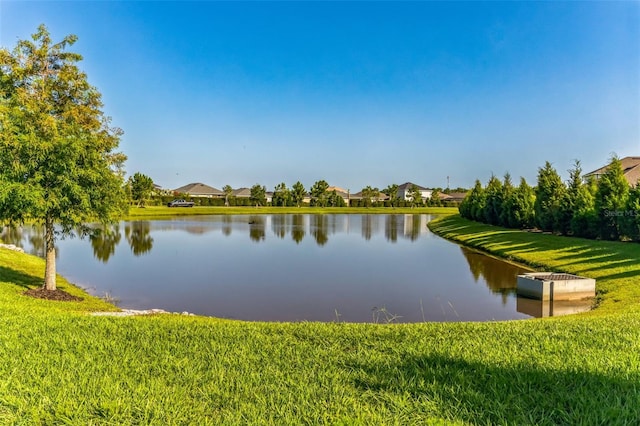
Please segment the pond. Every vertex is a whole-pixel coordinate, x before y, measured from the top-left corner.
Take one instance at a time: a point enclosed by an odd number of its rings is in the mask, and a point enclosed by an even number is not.
[[[294,214],[290,215],[253,215],[182,217],[166,220],[126,221],[91,239],[67,238],[58,242],[58,272],[93,294],[117,299],[119,307],[138,309],[154,308],[234,319],[265,321],[414,322],[429,321],[479,321],[527,318],[545,310],[533,301],[521,309],[515,293],[516,277],[524,268],[466,249],[432,234],[426,225],[431,215],[316,215]],[[43,255],[42,230],[25,228],[16,230],[6,229],[0,236],[3,241],[24,247],[27,252]]]

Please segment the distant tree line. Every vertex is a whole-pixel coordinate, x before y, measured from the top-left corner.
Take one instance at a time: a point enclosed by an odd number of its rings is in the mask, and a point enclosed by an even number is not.
[[[523,177],[517,187],[512,184],[511,176],[507,173],[502,181],[493,175],[485,187],[478,181],[459,207],[461,216],[479,222],[511,228],[536,228],[540,230],[557,234],[595,239],[640,241],[640,182],[631,187],[624,176],[621,162],[617,156],[613,156],[607,169],[598,179],[591,177],[585,180],[582,175],[581,163],[577,160],[569,173],[569,180],[565,183],[549,162],[538,170],[537,185],[531,188]]]
[[[148,204],[159,205],[165,205],[176,197],[192,201],[201,206],[265,206],[300,207],[305,204],[314,207],[346,207],[347,203],[344,198],[337,190],[331,189],[328,183],[324,180],[318,180],[307,190],[299,180],[290,188],[283,182],[275,186],[270,202],[267,202],[267,194],[266,187],[259,184],[253,185],[249,191],[249,196],[239,197],[234,195],[231,185],[226,185],[222,188],[223,196],[219,197],[196,197],[189,194],[183,194],[156,190],[150,177],[140,173],[136,173],[126,181],[125,192],[129,198],[130,203],[142,207]],[[424,200],[419,188],[415,185],[410,189],[407,201],[398,195],[398,184],[393,184],[381,190],[376,187],[367,186],[361,190],[361,196],[348,199],[351,207],[418,207],[422,206],[441,207],[457,207],[459,203],[451,201],[442,200],[440,194],[452,192],[448,189],[437,188],[432,191],[431,198]],[[456,188],[453,192],[468,192],[463,188]]]

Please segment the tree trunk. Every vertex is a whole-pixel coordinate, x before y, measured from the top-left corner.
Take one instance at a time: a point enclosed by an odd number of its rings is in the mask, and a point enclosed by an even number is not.
[[[47,290],[56,290],[56,263],[55,240],[53,219],[47,217],[45,225],[45,248],[46,256],[45,279],[43,288]]]

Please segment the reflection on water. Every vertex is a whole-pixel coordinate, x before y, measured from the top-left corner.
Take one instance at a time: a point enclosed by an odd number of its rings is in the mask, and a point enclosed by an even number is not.
[[[398,237],[399,218],[398,215],[386,215],[385,218],[385,236],[388,241],[396,243]]]
[[[271,218],[272,230],[273,234],[279,238],[284,239],[286,235],[287,229],[287,220],[290,216],[282,215],[276,215]]]
[[[115,252],[115,248],[119,244],[121,237],[120,226],[119,225],[109,225],[103,226],[95,231],[89,237],[95,258],[105,263],[109,262],[108,261]]]
[[[302,241],[305,236],[305,215],[299,214],[292,215],[292,220],[291,235],[293,240],[298,244]]]
[[[508,296],[516,293],[517,283],[517,275],[525,272],[529,272],[532,270],[513,264],[507,263],[503,261],[469,249],[462,246],[460,248],[469,266],[470,271],[476,282],[482,279],[493,293],[501,294],[503,303],[507,304]]]
[[[132,253],[136,256],[140,256],[149,252],[150,252],[153,247],[154,240],[150,234],[150,221],[135,221],[133,222],[127,222],[125,226],[125,232],[126,238],[129,243]],[[193,232],[193,228],[187,229],[187,231],[195,234],[199,234],[202,232]]]
[[[253,215],[249,217],[250,232],[249,233],[250,239],[255,242],[259,242],[264,240],[266,236],[265,231],[265,217],[261,215]]]
[[[328,241],[328,217],[325,215],[310,215],[310,233],[314,238],[318,246],[324,246]]]
[[[24,249],[27,253],[41,257],[44,257],[45,249],[44,229],[39,226],[28,226],[24,227],[16,226],[6,226],[1,228],[0,229],[0,242],[7,244],[11,244]],[[24,243],[28,241],[28,245]],[[56,257],[58,257],[58,253],[56,253]]]
[[[122,308],[151,308],[249,320],[298,321],[330,321],[371,322],[373,313],[396,322],[501,320],[524,318],[544,312],[556,314],[561,309],[557,306],[532,308],[530,302],[525,308],[515,295],[516,275],[524,269],[467,249],[432,235],[426,225],[431,217],[427,215],[317,215],[294,214],[180,217],[168,220],[122,222],[119,226],[101,228],[87,240],[75,238],[59,241],[58,271],[81,286],[95,288],[95,294],[109,293],[120,300]],[[26,227],[21,229],[4,229],[0,235],[4,242],[19,245],[27,251],[43,253],[42,230]]]
[[[593,300],[544,300],[527,298],[519,296],[517,299],[517,311],[538,318],[545,317],[566,315],[589,311],[593,306]]]
[[[228,236],[230,236],[233,228],[232,229],[232,225],[233,217],[230,215],[224,215],[226,216],[222,216],[222,221],[223,225],[222,226],[222,231],[223,235]]]

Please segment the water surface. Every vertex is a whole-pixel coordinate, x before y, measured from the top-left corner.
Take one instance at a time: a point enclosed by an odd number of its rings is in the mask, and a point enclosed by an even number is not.
[[[169,220],[133,221],[125,222],[96,238],[82,240],[77,238],[59,241],[58,272],[95,295],[118,298],[120,307],[142,309],[154,308],[245,320],[280,321],[414,322],[427,321],[478,321],[529,318],[532,311],[518,312],[515,290],[517,274],[523,272],[522,268],[461,247],[432,234],[426,227],[431,215],[254,215],[181,217]],[[5,231],[1,238],[42,255],[42,236],[40,231],[28,228],[21,231]]]

